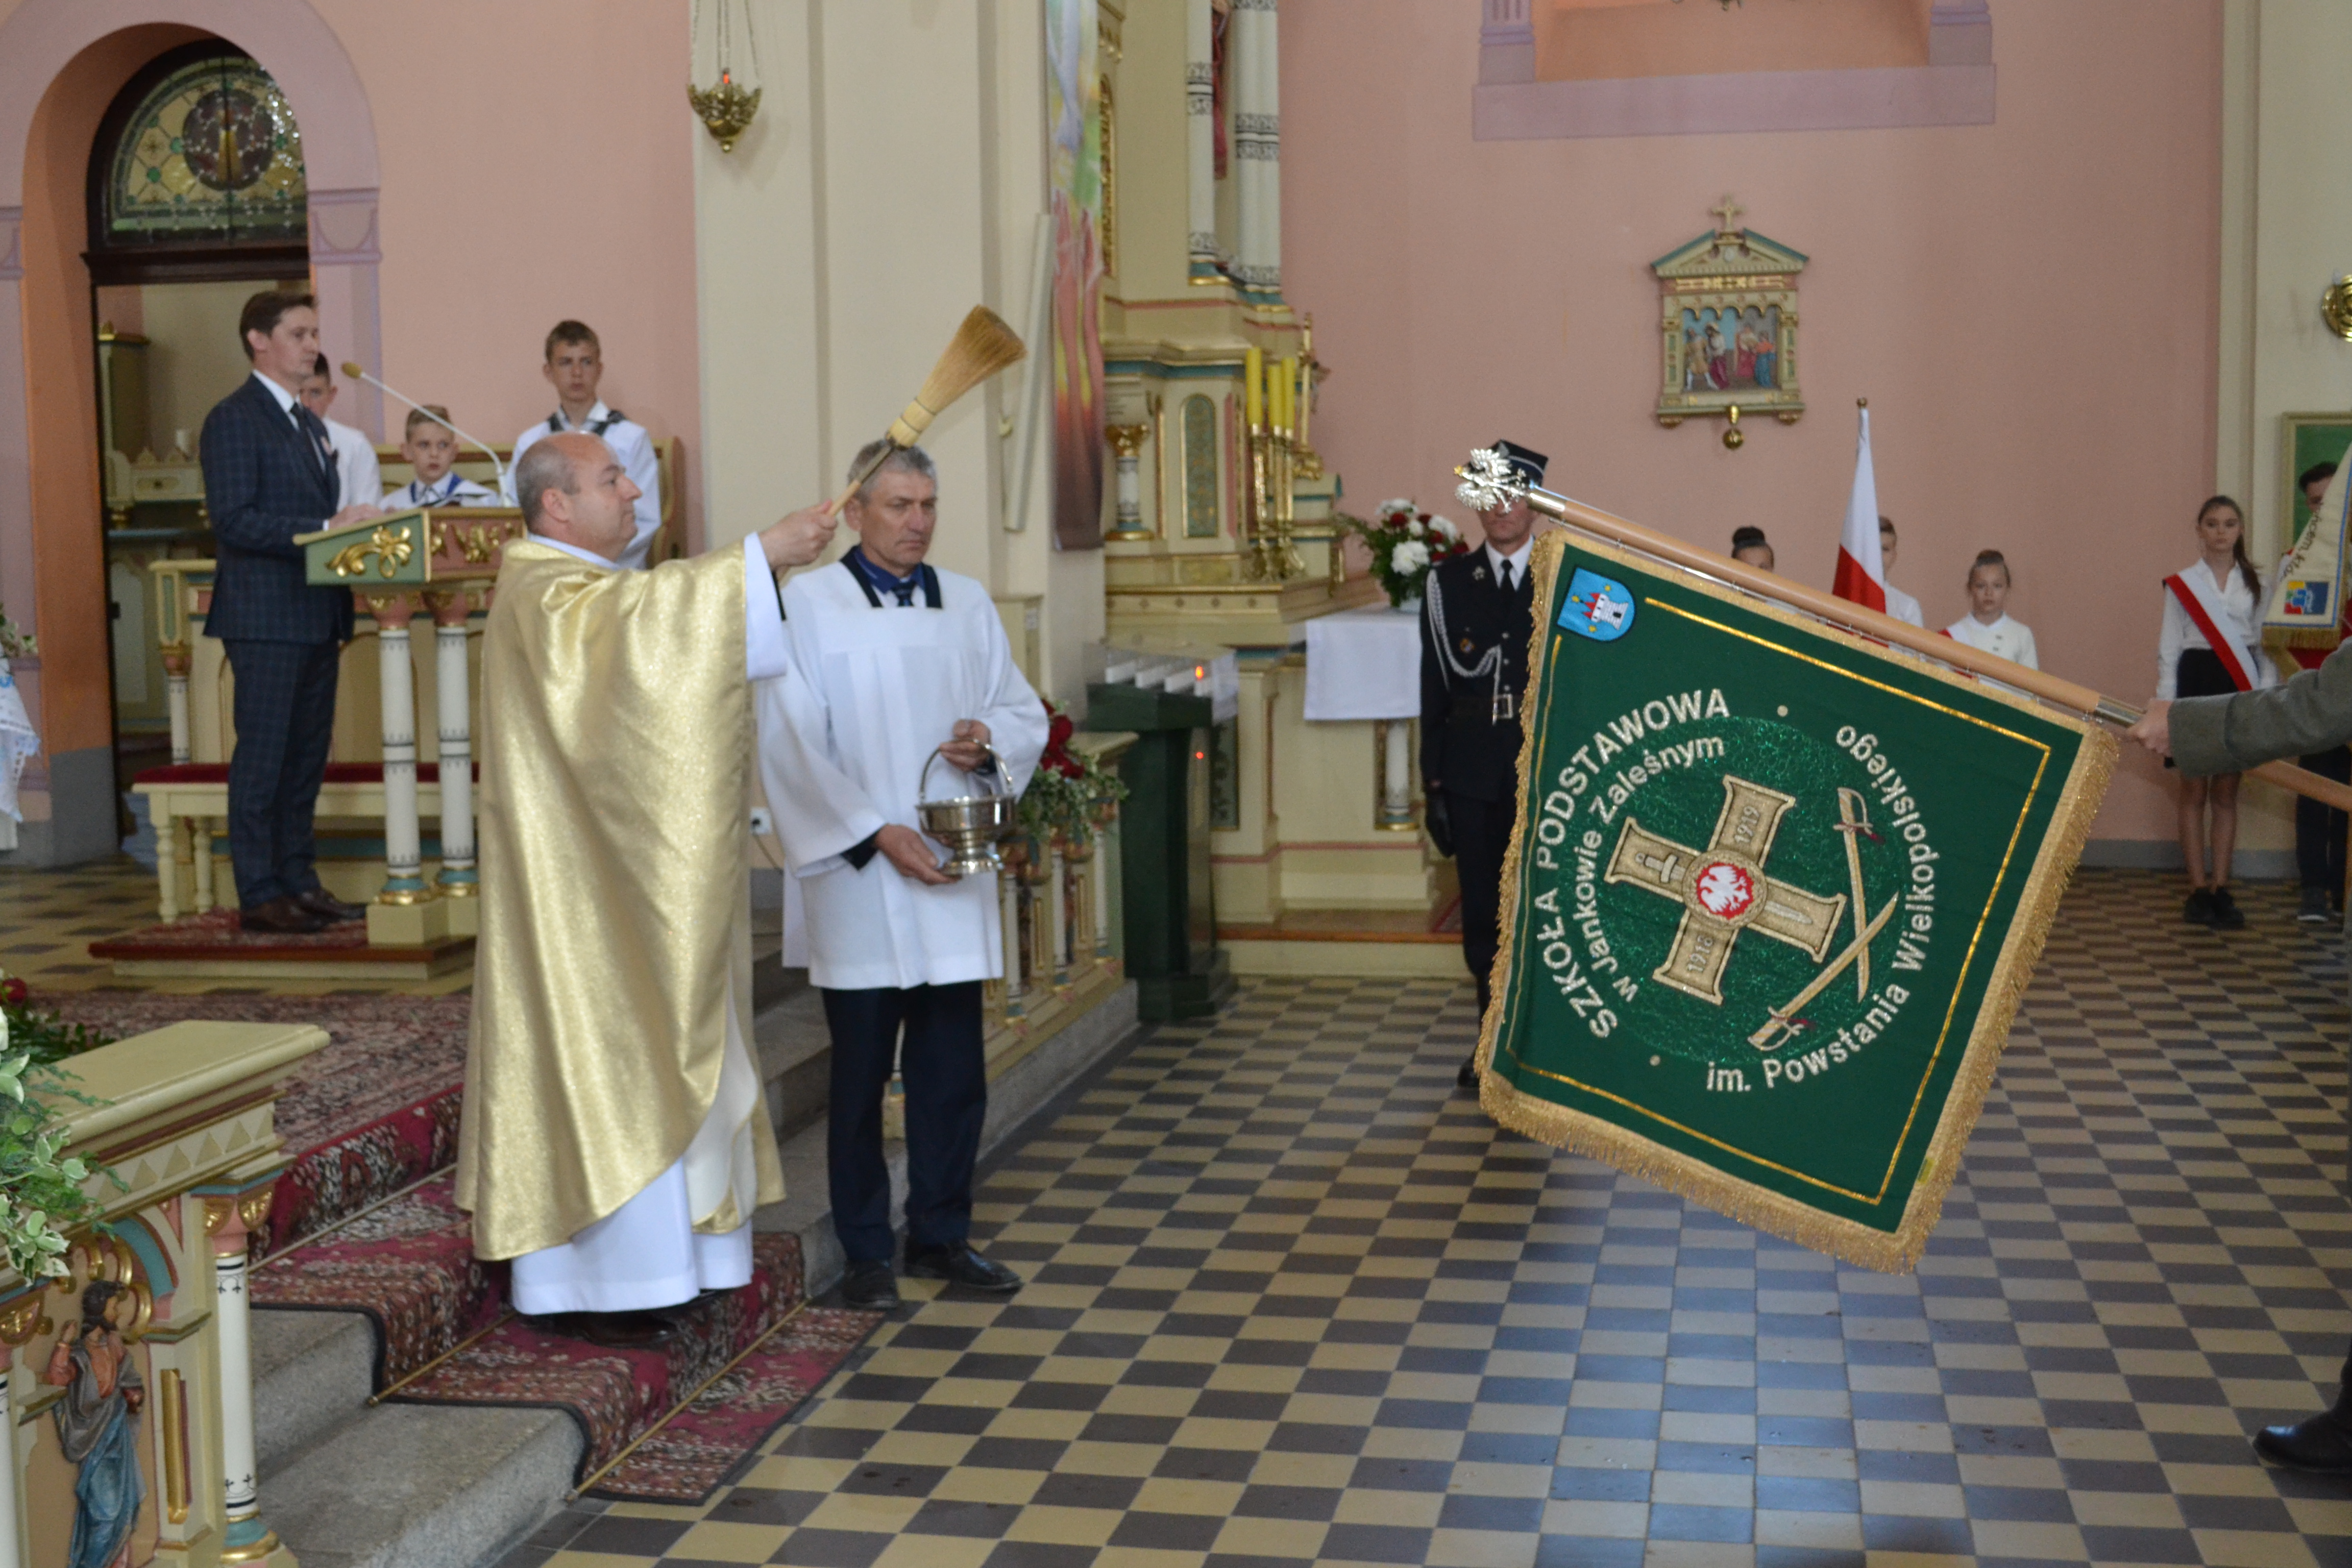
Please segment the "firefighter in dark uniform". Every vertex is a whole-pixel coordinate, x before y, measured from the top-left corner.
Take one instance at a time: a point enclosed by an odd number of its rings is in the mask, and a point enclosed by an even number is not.
[[[1522,735],[1519,710],[1528,679],[1528,649],[1533,605],[1528,574],[1535,517],[1522,498],[1502,510],[1483,514],[1484,545],[1444,563],[1430,574],[1424,593],[1420,752],[1428,832],[1437,850],[1458,863],[1465,960],[1475,982],[1482,1019],[1491,999],[1491,973],[1498,947],[1502,870],[1517,811],[1517,764]],[[1548,458],[1507,440],[1494,444],[1530,486],[1542,483]],[[1465,1089],[1475,1085],[1475,1049],[1456,1078]]]

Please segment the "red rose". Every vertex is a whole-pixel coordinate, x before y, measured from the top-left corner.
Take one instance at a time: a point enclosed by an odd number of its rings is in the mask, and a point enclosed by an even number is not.
[[[1061,752],[1075,732],[1075,724],[1066,714],[1055,711],[1050,720],[1046,751],[1050,753]]]
[[[25,1005],[29,998],[29,987],[22,978],[10,977],[0,983],[0,1001],[11,1005]]]

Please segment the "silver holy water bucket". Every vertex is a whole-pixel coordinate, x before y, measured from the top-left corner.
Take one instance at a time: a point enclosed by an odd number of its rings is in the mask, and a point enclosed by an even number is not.
[[[945,750],[944,744],[929,754],[919,777],[917,812],[922,832],[950,847],[950,858],[940,868],[951,878],[1000,871],[1003,866],[996,845],[1013,836],[1016,827],[1017,799],[1010,793],[1005,767],[992,748],[982,746],[995,764],[992,794],[933,801],[923,798],[931,767]]]

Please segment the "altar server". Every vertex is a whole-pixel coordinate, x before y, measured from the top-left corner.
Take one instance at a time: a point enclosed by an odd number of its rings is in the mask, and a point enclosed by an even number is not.
[[[311,374],[301,384],[297,395],[325,428],[333,455],[339,484],[339,504],[343,507],[375,504],[382,489],[381,465],[373,445],[362,431],[327,417],[339,392],[332,379],[329,359],[322,353],[317,355]]]
[[[2006,616],[2006,605],[2011,586],[2010,569],[2000,551],[1986,550],[1979,552],[1969,574],[1967,585],[1971,613],[1945,628],[1946,634],[1967,646],[2038,670],[2038,653],[2032,629]]]
[[[1892,617],[1915,626],[1924,627],[1924,616],[1921,605],[1915,597],[1894,586],[1891,580],[1897,554],[1896,531],[1890,519],[1881,514],[1879,518],[1882,586],[1885,600],[1885,613]]]
[[[1421,757],[1429,834],[1437,850],[1457,860],[1465,961],[1475,983],[1481,1018],[1491,1002],[1491,973],[1499,946],[1501,874],[1517,810],[1517,762],[1522,735],[1519,710],[1528,679],[1528,649],[1533,603],[1528,576],[1535,515],[1522,497],[1481,516],[1486,538],[1480,549],[1447,560],[1428,574],[1423,620]],[[1541,485],[1549,460],[1544,455],[1508,441],[1493,444],[1528,485]],[[1475,1047],[1456,1075],[1464,1089],[1476,1084]]]
[[[513,444],[512,459],[517,465],[530,446],[552,434],[576,430],[601,437],[619,459],[639,495],[634,508],[635,531],[618,560],[622,568],[643,569],[649,548],[662,518],[657,455],[646,427],[602,402],[597,394],[604,370],[598,335],[583,322],[568,319],[558,322],[545,338],[542,374],[558,393],[559,408],[547,418],[524,430]]]
[[[499,494],[451,470],[458,456],[458,438],[448,423],[448,410],[441,405],[425,405],[408,413],[401,452],[415,472],[411,483],[384,494],[382,504],[387,511],[420,507],[495,507],[503,504]]]
[[[644,574],[615,569],[635,529],[635,488],[605,442],[567,431],[527,452],[514,476],[530,538],[504,549],[484,643],[480,818],[481,924],[455,1193],[482,1260],[511,1259],[511,1301],[549,1329],[605,1345],[645,1349],[675,1333],[675,1308],[752,1278],[751,1212],[783,1196],[781,1168],[747,1035],[751,1016],[748,888],[743,847],[753,726],[751,680],[790,671],[773,571],[815,559],[834,531],[830,508],[809,508],[735,545]],[[810,842],[825,842],[813,802],[803,807]]]
[[[919,790],[928,775],[934,798],[970,795],[995,786],[1019,795],[1046,743],[1048,714],[1015,664],[997,609],[982,583],[925,563],[939,513],[936,468],[921,447],[896,448],[850,501],[844,516],[860,541],[835,566],[794,576],[782,595],[795,680],[767,683],[761,694],[761,759],[779,837],[804,901],[811,980],[820,990],[832,1039],[828,1165],[835,1225],[849,1261],[844,1297],[853,1306],[884,1310],[897,1303],[889,1180],[882,1145],[882,1100],[897,1057],[904,1084],[908,1152],[906,1272],[999,1294],[1020,1289],[1020,1277],[970,1247],[972,1175],[986,1107],[981,987],[1004,972],[996,878],[943,875],[939,847],[917,830]],[[854,474],[887,447],[879,441],[857,454]],[[847,823],[856,844],[844,854],[835,824]]]
[[[2265,689],[2275,682],[2275,668],[2259,651],[2258,631],[2263,602],[2262,584],[2245,552],[2242,510],[2231,497],[2214,495],[2200,507],[2196,525],[2200,558],[2165,581],[2156,695],[2159,701]],[[2246,921],[2229,889],[2237,823],[2239,773],[2225,771],[2209,777],[2183,776],[2177,804],[2177,826],[2191,888],[2182,913],[2187,922],[2226,930],[2242,929]]]

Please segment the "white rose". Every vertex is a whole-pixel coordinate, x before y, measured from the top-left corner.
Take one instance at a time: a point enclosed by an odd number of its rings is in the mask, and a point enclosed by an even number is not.
[[[1411,537],[1418,539],[1425,536],[1427,530],[1416,515],[1404,520],[1404,527]]]
[[[1384,519],[1391,518],[1400,513],[1410,514],[1417,510],[1415,504],[1410,499],[1397,498],[1381,502],[1378,509],[1378,515]]]
[[[1432,516],[1429,526],[1431,532],[1449,543],[1458,542],[1461,536],[1458,527],[1442,515]]]
[[[1390,562],[1391,572],[1400,576],[1410,575],[1423,571],[1429,564],[1429,551],[1425,545],[1416,541],[1406,541],[1396,545],[1392,550]]]

